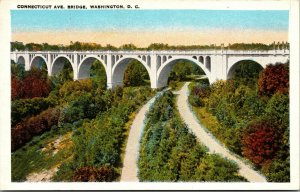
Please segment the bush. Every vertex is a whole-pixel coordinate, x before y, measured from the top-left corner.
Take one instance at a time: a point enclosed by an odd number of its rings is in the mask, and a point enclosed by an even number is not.
[[[242,145],[243,155],[253,162],[256,165],[260,167],[265,163],[272,160],[276,155],[277,152],[280,147],[280,140],[283,134],[280,134],[278,126],[271,120],[267,119],[263,119],[250,123],[243,134],[242,141]]]
[[[21,98],[23,95],[23,85],[22,80],[17,79],[17,77],[13,75],[11,77],[11,96],[12,100],[15,100]]]
[[[20,98],[24,99],[26,98],[43,97],[47,97],[49,94],[51,90],[51,86],[52,86],[51,82],[43,71],[35,68],[33,68],[33,69],[26,73],[26,74],[24,78],[25,79],[19,80],[14,76],[12,76],[12,83],[11,87],[12,93],[12,100],[18,99]]]
[[[237,164],[233,162],[223,158],[219,155],[217,154],[214,154],[210,155],[206,155],[201,159],[199,164],[196,169],[195,180],[200,181],[225,181],[230,182],[241,181],[245,181],[247,180],[242,177],[237,175],[236,173],[239,168],[238,168]]]
[[[284,160],[278,159],[276,159],[271,162],[268,162],[264,164],[262,168],[262,172],[266,175],[269,182],[290,182],[290,158],[288,158]]]
[[[58,108],[51,108],[47,110],[36,116],[29,118],[22,122],[18,124],[12,129],[11,130],[11,150],[14,151],[24,145],[24,144],[32,139],[32,137],[40,134],[50,129],[51,129],[52,126],[57,125],[59,116],[59,112],[60,113]]]
[[[209,85],[201,83],[202,84],[198,83],[196,84],[193,86],[192,86],[191,90],[191,94],[197,96],[201,98],[205,98],[209,96],[210,92],[210,88]]]
[[[188,98],[189,103],[193,106],[198,107],[203,107],[204,105],[204,103],[198,96],[194,95],[189,95]]]
[[[84,80],[76,81],[67,81],[66,84],[65,82],[61,88],[60,87],[59,94],[60,98],[62,98],[66,101],[72,101],[76,99],[82,95],[82,94],[87,92],[91,92],[93,88],[92,80],[88,79]]]
[[[289,90],[289,64],[278,64],[274,65],[269,65],[263,70],[261,75],[260,76],[258,81],[259,91],[259,95],[263,95],[270,96],[277,92],[278,91],[283,93],[287,93]]]
[[[173,90],[175,90],[177,87],[179,82],[177,81],[171,80],[169,83],[169,87]]]
[[[268,116],[273,116],[277,123],[278,123],[282,125],[287,128],[289,127],[289,96],[280,92],[278,92],[274,94],[268,102],[267,105],[265,109],[267,117]]]
[[[55,101],[51,100],[52,99],[38,97],[37,98],[29,99],[25,99],[12,101],[11,108],[11,120],[12,126],[14,126],[24,118],[27,117],[39,114],[42,111],[54,106],[55,105]]]
[[[110,167],[104,167],[106,166],[98,168],[96,167],[82,167],[77,169],[74,174],[73,179],[76,182],[109,182],[114,181],[117,175],[114,169]]]

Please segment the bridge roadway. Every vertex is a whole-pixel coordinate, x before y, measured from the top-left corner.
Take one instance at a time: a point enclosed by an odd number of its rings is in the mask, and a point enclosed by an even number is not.
[[[165,87],[167,84],[169,74],[175,64],[180,60],[185,60],[193,62],[201,68],[207,76],[210,83],[212,83],[219,79],[226,80],[232,77],[232,75],[237,66],[238,61],[251,60],[259,64],[264,68],[269,64],[284,63],[289,60],[289,50],[269,50],[241,51],[220,49],[218,50],[204,50],[182,51],[177,50],[159,51],[15,51],[11,52],[11,59],[17,63],[25,64],[25,70],[29,70],[33,67],[40,67],[44,63],[46,64],[49,76],[56,75],[61,69],[62,71],[64,65],[69,62],[72,67],[74,75],[74,80],[89,78],[91,66],[98,59],[105,69],[107,80],[107,87],[112,88],[116,86],[122,85],[123,81],[124,73],[131,60],[138,60],[146,69],[149,75],[152,88],[158,88]]]

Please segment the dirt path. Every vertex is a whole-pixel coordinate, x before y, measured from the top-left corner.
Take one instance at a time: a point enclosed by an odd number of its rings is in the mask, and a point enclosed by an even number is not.
[[[142,107],[136,116],[131,126],[129,135],[126,147],[124,160],[123,165],[123,167],[120,181],[133,181],[138,182],[138,164],[137,166],[139,153],[140,139],[141,139],[144,126],[144,122],[146,118],[146,114],[150,107],[158,96],[162,94],[159,92],[150,100]]]
[[[56,167],[51,168],[53,169],[48,170],[44,170],[40,172],[36,173],[32,173],[27,176],[26,178],[26,182],[50,182],[53,175],[57,172],[58,168]]]
[[[185,83],[185,84],[180,91],[179,91],[175,93],[179,94],[177,100],[177,106],[180,114],[184,121],[187,125],[193,132],[200,141],[202,143],[207,147],[210,153],[217,153],[228,159],[235,161],[238,165],[240,169],[239,170],[239,174],[245,178],[250,182],[267,182],[265,178],[249,166],[233,155],[224,147],[211,136],[211,133],[207,133],[205,129],[198,123],[198,119],[194,115],[194,114],[189,107],[188,100],[188,84],[190,83]]]

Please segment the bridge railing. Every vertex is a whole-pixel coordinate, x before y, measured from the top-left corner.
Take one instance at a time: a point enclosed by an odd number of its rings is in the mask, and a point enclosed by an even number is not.
[[[160,50],[150,51],[127,51],[123,50],[111,51],[110,50],[104,51],[14,51],[10,53],[13,54],[107,54],[128,55],[148,55],[152,54],[163,55],[173,55],[171,54],[180,55],[211,55],[218,54],[216,55],[223,54],[233,54],[238,55],[247,54],[264,54],[268,55],[277,54],[289,54],[289,50],[228,50],[223,49],[219,50],[166,50],[158,51]]]

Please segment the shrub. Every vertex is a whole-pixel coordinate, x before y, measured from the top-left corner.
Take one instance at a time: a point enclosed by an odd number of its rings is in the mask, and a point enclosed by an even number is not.
[[[255,121],[249,124],[245,130],[243,134],[242,141],[242,150],[243,155],[249,159],[258,166],[262,166],[266,162],[271,160],[275,157],[280,145],[281,134],[278,130],[278,126],[271,120],[265,119]]]
[[[290,182],[290,158],[286,158],[285,160],[277,159],[273,160],[272,162],[268,162],[264,164],[262,168],[262,172],[267,176],[267,180],[270,182]]]
[[[177,88],[178,82],[178,81],[171,80],[169,83],[169,87],[173,90],[175,90]]]
[[[14,151],[24,145],[24,144],[32,139],[32,137],[40,134],[50,129],[51,129],[52,126],[57,125],[59,116],[59,112],[60,113],[58,108],[51,108],[47,110],[36,116],[29,118],[22,122],[18,124],[12,129],[11,130],[11,150]]]
[[[11,88],[12,100],[18,99],[23,98],[21,99],[39,97],[44,97],[48,96],[51,90],[51,86],[52,86],[51,82],[43,71],[35,68],[34,68],[27,72],[26,73],[23,78],[19,80],[15,75],[12,75],[11,83],[12,81]]]
[[[104,167],[106,166],[98,168],[96,167],[82,167],[77,169],[74,174],[73,179],[76,182],[109,182],[113,181],[116,177],[117,175],[114,169],[110,167]]]
[[[200,181],[225,181],[229,182],[240,181],[246,181],[243,177],[239,176],[236,174],[238,169],[239,169],[236,163],[233,162],[229,160],[223,158],[219,155],[217,154],[213,154],[211,155],[205,155],[200,161],[196,169],[195,180]]]
[[[268,102],[267,105],[265,109],[267,115],[270,116],[274,117],[274,118],[278,123],[283,125],[287,128],[289,125],[289,96],[280,92],[278,92],[274,94]]]
[[[29,99],[25,99],[12,101],[11,108],[11,120],[12,126],[14,126],[24,118],[27,117],[36,115],[42,111],[54,106],[55,105],[55,101],[52,100],[47,98],[37,97],[35,98]]]
[[[189,95],[188,98],[189,103],[193,106],[197,107],[201,107],[205,105],[204,104],[203,100],[202,100],[196,95]]]
[[[51,90],[51,83],[46,74],[44,74],[44,72],[38,69],[33,68],[33,69],[29,71],[29,72],[22,81],[23,88],[23,92],[20,92],[21,98],[26,98],[43,97],[47,97],[49,94]]]
[[[12,100],[15,100],[21,98],[23,95],[23,85],[22,80],[18,80],[16,76],[12,75],[11,78],[11,96]]]
[[[205,84],[196,84],[196,85],[192,87],[191,92],[191,94],[199,97],[202,98],[208,97],[210,93],[210,89],[209,85]]]
[[[93,88],[92,80],[88,79],[84,80],[76,81],[68,81],[65,83],[63,85],[60,89],[59,92],[60,97],[67,101],[71,101],[74,100],[79,97],[84,93],[87,92],[91,92]]]
[[[287,93],[289,90],[289,69],[288,64],[277,64],[275,65],[269,65],[263,70],[261,75],[260,76],[258,81],[259,91],[259,95],[265,95],[270,96],[277,92],[278,91],[283,93]]]

